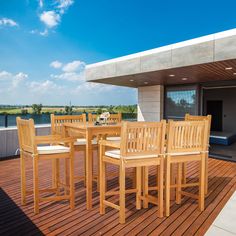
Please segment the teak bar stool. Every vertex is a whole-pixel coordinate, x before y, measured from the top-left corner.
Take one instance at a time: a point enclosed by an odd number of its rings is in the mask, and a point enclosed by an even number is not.
[[[170,188],[173,187],[176,189],[176,203],[179,204],[181,203],[181,194],[198,200],[199,204],[199,208],[202,212],[204,209],[204,201],[205,196],[204,192],[205,184],[205,161],[208,151],[208,121],[204,120],[205,121],[170,121],[168,124],[167,140],[166,161],[166,184],[165,188],[166,206],[166,216],[170,216]],[[190,161],[200,161],[200,171],[199,182],[195,183],[183,184],[182,181],[182,164]],[[171,186],[170,182],[171,168],[171,164],[177,164],[177,177],[176,184]],[[193,186],[199,186],[199,191],[198,195],[182,191],[182,187],[190,187]]]
[[[211,115],[203,116],[196,116],[188,114],[186,114],[185,117],[185,121],[200,121],[207,120],[208,122],[208,138],[209,136],[208,142],[208,146],[209,144],[210,135],[211,125],[211,121],[212,117]],[[206,156],[206,161],[205,165],[206,169],[205,178],[206,179],[205,184],[205,195],[209,194],[208,193],[208,153]],[[184,163],[183,168],[183,180],[185,184],[186,182],[186,177],[187,167],[186,163]]]
[[[82,125],[86,125],[86,114],[76,115],[57,115],[51,114],[51,133],[54,135],[59,135],[63,136],[63,124],[66,123],[77,123]],[[74,147],[75,151],[83,151],[84,153],[84,158],[86,157],[85,153],[86,151],[86,140],[84,136],[79,135],[75,132],[70,131],[70,132],[69,136],[74,138]],[[85,185],[86,181],[85,178],[86,174],[83,175],[85,176],[75,176],[75,180],[83,180]],[[58,167],[58,162],[56,159],[53,165],[54,172],[56,172],[56,171]],[[97,141],[95,138],[92,142],[93,146],[93,149],[97,150]],[[86,163],[85,159],[84,160],[84,174],[86,170]],[[64,169],[67,171],[68,169],[69,168]],[[66,166],[68,165],[66,162]]]
[[[122,121],[122,113],[118,113],[116,114],[110,114],[110,116],[107,121],[108,125],[110,123],[121,123]],[[97,137],[98,140],[102,138],[110,141],[120,141],[120,135],[115,133],[111,135],[105,135],[102,137]],[[97,120],[98,115],[96,114],[89,113],[88,116],[88,122],[94,124]],[[117,176],[116,173],[111,173],[106,177],[112,177]],[[135,177],[135,172],[131,174]],[[98,162],[98,168],[99,166],[99,160]]]
[[[155,202],[159,207],[159,217],[163,217],[163,181],[164,155],[165,132],[166,124],[165,120],[160,122],[126,122],[122,123],[120,146],[117,141],[112,141],[104,140],[100,141],[100,214],[105,214],[105,206],[113,207],[119,211],[119,223],[125,223],[125,194],[136,192],[136,208],[141,210],[141,201],[145,202],[150,201]],[[141,184],[142,180],[141,167],[159,166],[158,198],[148,195],[148,186],[147,188],[142,197],[142,189]],[[105,187],[105,164],[107,163],[113,164],[119,166],[119,191],[110,191],[106,192]],[[125,190],[125,169],[130,167],[136,167],[136,187],[133,189]],[[106,200],[105,197],[108,196],[116,195],[119,194],[119,206]],[[113,148],[113,150],[105,150],[106,147]],[[146,178],[146,185],[148,185],[147,180]]]
[[[21,173],[21,191],[22,205],[26,204],[26,196],[30,194],[34,194],[34,212],[39,214],[39,203],[45,201],[51,201],[70,200],[70,208],[74,210],[74,155],[73,140],[70,138],[66,138],[62,139],[61,136],[56,135],[40,136],[35,135],[34,121],[32,119],[24,120],[19,117],[16,118],[17,124],[19,141],[20,149]],[[39,161],[44,160],[59,160],[63,159],[69,159],[69,186],[61,182],[57,175],[52,177],[54,178],[52,188],[48,189],[39,189],[39,182],[38,165]],[[26,175],[25,158],[29,157],[33,159],[33,191],[26,191]],[[40,193],[46,193],[44,192],[55,193],[55,196],[45,197],[40,197]],[[61,186],[65,190],[66,194],[62,195],[60,194],[60,190]],[[68,146],[58,145],[61,143],[66,143],[70,145]],[[44,144],[44,146],[37,146],[40,144]],[[46,147],[45,144],[50,144]]]

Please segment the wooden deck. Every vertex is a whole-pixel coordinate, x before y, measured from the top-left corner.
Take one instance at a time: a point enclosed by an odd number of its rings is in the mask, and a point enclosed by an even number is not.
[[[68,202],[48,203],[42,203],[40,206],[40,213],[34,216],[33,209],[32,198],[28,197],[28,204],[25,206],[20,206],[20,176],[19,159],[0,161],[0,235],[101,235],[203,235],[205,233],[236,188],[236,163],[234,163],[210,159],[209,166],[209,183],[210,193],[206,200],[206,210],[200,214],[196,201],[188,198],[184,197],[181,205],[172,204],[170,217],[159,219],[157,216],[157,207],[150,205],[148,209],[136,210],[135,205],[135,197],[133,194],[127,195],[126,208],[127,223],[123,225],[118,224],[118,213],[115,209],[107,208],[105,216],[100,216],[99,211],[99,196],[94,185],[94,208],[90,211],[86,210],[85,194],[85,190],[82,183],[76,184],[76,207],[74,211],[70,211]],[[40,163],[40,174],[41,186],[48,186],[51,182],[51,167],[50,162],[45,161]],[[196,163],[188,165],[188,181],[194,181],[197,172]],[[28,169],[27,174],[29,181],[28,187],[32,187],[32,168],[31,161],[27,162]],[[81,154],[77,154],[76,158],[77,174],[83,166]],[[117,178],[109,180],[108,188],[116,188],[117,184]],[[150,179],[150,183],[154,183],[155,177],[151,175]],[[132,183],[127,177],[127,187]],[[196,188],[190,188],[190,192],[196,192]],[[109,167],[111,172],[117,170],[113,167]],[[118,197],[110,197],[116,202]],[[151,170],[153,175],[155,170]]]

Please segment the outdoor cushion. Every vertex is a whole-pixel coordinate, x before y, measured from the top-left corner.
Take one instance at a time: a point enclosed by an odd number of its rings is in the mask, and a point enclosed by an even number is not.
[[[121,137],[117,136],[109,136],[111,137],[107,137],[106,140],[111,141],[120,141],[121,139]]]
[[[105,152],[105,154],[106,156],[118,159],[120,158],[120,150],[118,149],[113,149],[115,150],[110,150]],[[127,159],[132,159],[151,158],[157,157],[157,155],[138,155],[136,156],[128,156]]]
[[[37,147],[37,150],[39,154],[53,154],[62,153],[66,153],[70,152],[70,148],[68,147],[63,146],[59,145],[53,145],[51,146],[41,146]]]
[[[75,141],[77,142],[74,142],[74,145],[86,145],[86,138],[79,138]],[[93,145],[97,144],[97,140],[95,139],[93,139],[92,142]]]
[[[179,156],[192,155],[196,155],[202,153],[198,151],[193,151],[195,152],[181,152],[177,153],[179,152],[175,153],[166,153],[166,155],[169,154],[171,156]]]

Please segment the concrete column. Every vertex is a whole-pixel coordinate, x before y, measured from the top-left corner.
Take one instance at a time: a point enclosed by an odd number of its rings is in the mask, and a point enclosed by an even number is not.
[[[163,117],[164,97],[164,86],[160,85],[155,85],[157,86],[151,86],[139,87],[138,90],[138,121],[160,121]]]

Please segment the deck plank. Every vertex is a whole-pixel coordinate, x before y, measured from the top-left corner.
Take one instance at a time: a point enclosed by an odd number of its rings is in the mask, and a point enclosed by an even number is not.
[[[157,217],[157,207],[150,204],[148,209],[136,210],[135,203],[135,194],[130,194],[126,196],[126,211],[127,223],[123,225],[119,224],[118,219],[118,213],[115,209],[107,208],[104,216],[99,215],[99,195],[96,191],[96,187],[94,184],[93,200],[94,208],[90,211],[86,210],[86,203],[85,190],[82,183],[76,183],[76,207],[74,211],[70,211],[68,202],[48,203],[49,202],[40,203],[40,214],[34,215],[32,197],[28,197],[26,206],[20,206],[20,167],[19,159],[0,161],[0,164],[0,230],[0,235],[86,235],[149,235],[203,235],[205,233],[226,203],[236,189],[236,163],[210,159],[209,166],[209,181],[210,193],[206,200],[206,210],[203,212],[199,212],[197,202],[187,197],[183,197],[181,205],[176,205],[173,201],[171,207],[171,216],[167,218],[165,217],[161,219]],[[40,186],[45,187],[51,185],[51,163],[47,161],[40,164]],[[197,172],[196,163],[190,163],[188,167],[188,181],[193,181],[197,176]],[[76,173],[82,173],[83,163],[82,153],[76,153]],[[32,168],[31,161],[27,161],[27,177],[30,180],[26,187],[32,188]],[[118,179],[114,178],[109,180],[109,189],[117,189]],[[152,169],[150,173],[152,176],[150,184],[155,184],[154,175],[156,169]],[[118,196],[110,196],[109,200],[113,202],[118,202]],[[117,171],[117,167],[109,166],[108,171]],[[197,188],[189,188],[189,192],[196,193]],[[131,181],[127,178],[127,188],[131,187]]]

